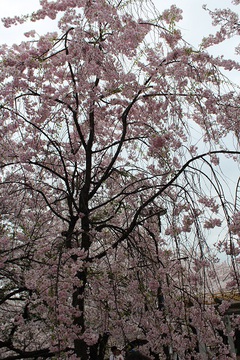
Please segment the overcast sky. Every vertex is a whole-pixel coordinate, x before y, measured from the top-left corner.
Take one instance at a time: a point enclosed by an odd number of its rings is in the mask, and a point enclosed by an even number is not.
[[[183,10],[183,19],[179,24],[184,39],[197,48],[201,41],[202,37],[207,35],[216,29],[211,26],[211,19],[207,11],[202,8],[203,4],[206,4],[208,8],[213,9],[219,7],[223,8],[230,7],[236,11],[239,10],[239,6],[232,5],[231,0],[153,0],[160,11],[170,7],[174,3]],[[27,41],[27,38],[23,37],[23,33],[34,28],[39,34],[43,34],[48,31],[52,31],[54,22],[50,20],[44,20],[44,26],[42,21],[35,23],[30,23],[19,26],[14,26],[6,30],[0,22],[0,44],[5,43],[11,44],[21,42],[23,39]],[[3,17],[30,13],[39,8],[39,0],[0,0],[0,16]],[[210,51],[215,55],[221,55],[223,54],[228,57],[237,59],[234,53],[234,49],[240,41],[240,39],[232,39],[231,41],[216,47],[211,48]],[[240,79],[240,75],[237,74],[238,78],[234,73],[234,81]],[[231,76],[231,74],[226,75]]]
[[[202,5],[206,3],[209,8],[213,9],[217,7],[234,7],[237,11],[237,7],[232,5],[230,0],[154,0],[157,7],[161,10],[169,7],[174,4],[183,9],[184,13],[183,12],[184,19],[180,24],[183,33],[183,37],[192,44],[196,46],[198,45],[203,35],[208,35],[211,31],[211,20],[207,12],[202,9]],[[0,11],[1,17],[30,13],[38,8],[39,0],[0,0]],[[14,27],[10,29],[4,29],[1,25],[0,30],[0,43],[9,43],[18,42],[22,39],[21,34],[28,29],[37,27],[42,32],[44,27],[46,30],[46,26],[43,27],[41,23],[37,24],[30,24],[20,27]],[[20,30],[21,27],[24,31]]]
[[[231,5],[231,0],[153,0],[160,11],[168,8],[173,4],[175,4],[183,10],[183,20],[179,24],[184,39],[197,48],[201,41],[202,37],[209,35],[213,31],[217,31],[211,27],[211,19],[207,12],[202,7],[205,3],[209,9],[232,7],[235,11],[239,11],[239,7]],[[7,43],[7,44],[18,43],[27,38],[23,38],[23,33],[32,29],[34,29],[40,34],[53,30],[53,22],[50,20],[42,22],[20,25],[22,26],[14,26],[9,29],[5,29],[0,23],[0,44]],[[38,8],[39,4],[39,0],[0,0],[0,17],[10,16],[30,13]],[[238,59],[234,53],[234,49],[240,41],[240,39],[232,39],[232,40],[217,47],[210,49],[213,55],[224,55],[234,59]],[[239,169],[236,163],[227,161],[223,161],[222,166],[225,173],[233,179],[227,181],[230,188],[233,190],[235,186],[234,183],[239,176]],[[231,139],[229,142],[229,148],[232,148]],[[238,82],[239,77],[233,79]]]

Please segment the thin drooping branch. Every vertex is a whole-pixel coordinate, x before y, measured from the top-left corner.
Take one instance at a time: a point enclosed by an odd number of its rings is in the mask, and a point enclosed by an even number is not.
[[[174,185],[174,183],[191,163],[199,159],[203,159],[204,157],[209,156],[216,154],[229,154],[236,155],[236,154],[240,155],[240,152],[236,151],[218,150],[214,151],[212,151],[207,153],[201,154],[194,157],[187,161],[182,167],[165,185],[161,185],[160,189],[147,199],[144,203],[140,205],[136,211],[132,220],[128,228],[124,230],[124,234],[112,244],[110,248],[114,249],[118,247],[129,235],[137,225],[139,216],[144,208],[145,208],[150,204],[167,189],[172,185]],[[100,259],[106,256],[108,250],[105,250],[92,258],[89,260],[93,261],[95,258]]]

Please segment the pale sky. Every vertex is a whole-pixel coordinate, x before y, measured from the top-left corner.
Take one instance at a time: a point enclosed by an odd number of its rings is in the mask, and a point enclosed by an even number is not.
[[[232,5],[231,0],[153,0],[158,8],[162,11],[174,4],[183,10],[183,20],[179,24],[184,39],[197,48],[203,36],[209,35],[213,31],[217,30],[211,26],[211,19],[207,12],[203,10],[202,5],[205,4],[212,10],[216,8],[225,8],[229,7],[239,12],[239,7]],[[26,24],[19,26],[14,26],[9,29],[5,29],[0,22],[0,44],[6,43],[10,45],[13,43],[17,43],[28,39],[22,36],[24,32],[34,29],[40,34],[53,30],[53,22],[50,20],[45,20],[44,24],[41,22]],[[0,0],[0,17],[10,16],[30,13],[38,8],[39,4],[39,0]],[[237,58],[234,53],[234,49],[240,41],[240,39],[232,39],[231,41],[216,47],[210,49],[213,55],[220,55],[225,54],[226,56],[236,60]],[[239,175],[239,169],[236,163],[227,161],[223,161],[222,165],[224,172],[228,174],[234,181],[230,179],[227,182],[232,191],[235,185],[234,184]],[[240,75],[238,74],[233,80],[239,83]],[[230,144],[229,148],[233,147]]]
[[[212,10],[216,8],[225,8],[229,7],[236,11],[239,10],[239,6],[232,5],[231,0],[152,0],[160,11],[162,11],[174,4],[183,10],[183,20],[178,25],[182,32],[183,38],[197,48],[202,38],[217,29],[211,27],[211,19],[209,15],[202,7],[204,3]],[[0,22],[0,44],[5,43],[9,44],[22,42],[20,41],[28,39],[23,36],[24,32],[34,29],[40,34],[44,34],[45,32],[54,30],[53,27],[54,22],[50,20],[45,20],[34,23],[30,23],[19,26],[14,26],[6,30]],[[10,16],[30,13],[39,8],[39,0],[0,0],[0,17]],[[239,39],[234,38],[234,39],[218,46],[209,48],[213,55],[219,55],[223,54],[233,59],[237,59],[237,57],[234,53],[234,48],[238,45]],[[240,75],[233,74],[233,81],[240,83]],[[227,76],[232,76],[228,71]]]
[[[184,20],[179,24],[185,39],[193,45],[197,46],[201,39],[202,35],[208,35],[211,31],[211,20],[207,12],[202,9],[202,5],[205,4],[211,9],[215,9],[217,7],[231,7],[237,11],[237,7],[232,5],[230,0],[154,0],[157,7],[161,10],[168,8],[173,4],[175,4],[184,10],[183,14]],[[1,17],[30,13],[38,8],[39,0],[0,0],[0,11]],[[41,32],[46,28],[46,24],[44,27],[40,21],[40,23],[28,24],[18,27],[13,27],[10,29],[4,29],[0,24],[0,43],[10,43],[22,41],[22,33],[36,27]],[[234,41],[233,40],[231,52],[233,56]],[[224,48],[218,51],[224,52]],[[49,20],[49,25],[52,23]]]

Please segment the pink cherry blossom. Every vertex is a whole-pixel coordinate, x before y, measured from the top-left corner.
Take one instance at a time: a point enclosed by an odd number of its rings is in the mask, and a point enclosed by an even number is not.
[[[177,24],[182,18],[182,11],[174,5],[158,14],[150,2],[65,0],[40,0],[39,10],[31,14],[3,20],[7,27],[31,21],[33,30],[26,33],[23,43],[0,47],[0,129],[0,209],[0,348],[3,359],[31,359],[48,358],[94,360],[108,357],[112,344],[127,350],[136,343],[143,353],[153,358],[203,359],[208,358],[235,359],[235,352],[222,338],[232,340],[240,315],[229,316],[234,299],[224,297],[229,291],[236,296],[239,286],[239,183],[226,187],[228,175],[220,166],[224,163],[239,165],[239,128],[240,122],[239,89],[223,75],[221,70],[239,72],[239,63],[226,57],[208,55],[208,47],[238,35],[238,15],[227,9],[209,11],[218,30],[204,40],[198,51],[186,43]],[[52,19],[59,30],[46,29],[46,34],[38,36],[34,29],[36,21]],[[223,271],[219,253],[230,261]]]

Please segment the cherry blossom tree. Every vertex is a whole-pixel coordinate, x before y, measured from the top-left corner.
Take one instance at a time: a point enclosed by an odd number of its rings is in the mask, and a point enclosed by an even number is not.
[[[222,74],[223,70],[240,70],[237,62],[211,56],[206,49],[215,42],[216,36],[205,39],[200,49],[195,49],[183,40],[177,25],[182,16],[181,10],[173,6],[159,14],[150,1],[80,0],[40,1],[40,10],[27,16],[4,19],[6,26],[51,18],[59,30],[40,36],[33,31],[26,33],[27,41],[12,46],[2,45],[0,67],[1,165],[0,310],[1,325],[0,346],[3,359],[62,359],[103,360],[112,344],[127,347],[141,345],[143,351],[154,359],[171,359],[174,353],[182,359],[206,359],[215,356],[219,359],[235,359],[235,354],[225,339],[230,336],[229,326],[223,318],[231,302],[213,303],[215,289],[224,290],[216,269],[218,262],[217,251],[225,251],[232,260],[227,287],[231,290],[239,289],[239,184],[235,184],[235,200],[227,193],[226,175],[221,172],[221,161],[239,164],[239,125],[240,113],[238,88]],[[225,35],[230,37],[239,31],[239,24],[230,17]],[[238,316],[231,317],[232,329],[240,325]],[[214,16],[220,19],[223,13],[215,11]]]

